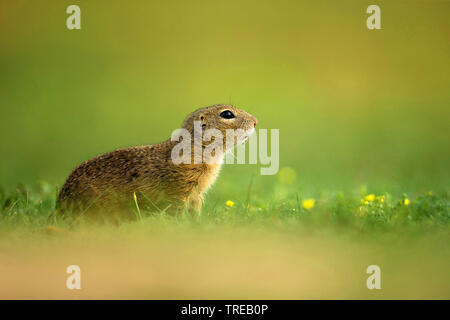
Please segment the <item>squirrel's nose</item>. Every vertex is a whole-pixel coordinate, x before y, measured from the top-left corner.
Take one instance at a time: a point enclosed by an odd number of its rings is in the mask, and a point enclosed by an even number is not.
[[[255,117],[254,120],[254,127],[256,127],[256,126],[258,122],[258,121]]]

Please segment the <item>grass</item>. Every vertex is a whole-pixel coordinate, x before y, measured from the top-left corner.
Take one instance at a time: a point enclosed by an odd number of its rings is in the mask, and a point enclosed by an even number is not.
[[[385,192],[378,194],[368,193],[364,187],[346,192],[326,192],[315,198],[304,198],[296,189],[279,183],[278,197],[274,199],[267,195],[252,194],[253,177],[247,189],[247,193],[240,202],[235,199],[220,199],[217,194],[212,195],[213,199],[206,202],[202,215],[196,219],[186,216],[174,217],[160,210],[148,207],[141,209],[135,196],[133,199],[138,220],[152,223],[156,220],[167,219],[168,223],[179,222],[189,222],[197,226],[212,225],[219,227],[226,225],[266,226],[270,227],[274,224],[286,227],[313,226],[346,228],[357,232],[386,232],[402,230],[434,230],[445,229],[450,225],[449,193],[444,191],[438,192],[428,191],[409,196],[407,194],[395,195]],[[52,225],[68,228],[67,221],[60,216],[55,206],[58,188],[43,182],[37,187],[18,186],[16,190],[11,192],[0,191],[1,223],[3,229],[12,229],[19,226],[37,230],[43,226]],[[232,204],[227,206],[227,200]]]
[[[364,187],[346,192],[320,192],[314,197],[304,197],[298,186],[289,184],[280,179],[271,186],[278,191],[271,195],[257,188],[258,179],[252,178],[247,186],[242,185],[239,189],[247,191],[234,199],[223,198],[223,194],[233,194],[233,190],[224,190],[226,184],[219,184],[219,190],[211,192],[199,218],[184,215],[175,217],[151,208],[144,208],[135,201],[136,220],[118,225],[96,224],[81,220],[74,224],[60,217],[55,209],[56,187],[45,183],[32,187],[20,186],[13,192],[0,192],[0,237],[1,241],[0,254],[7,258],[0,262],[0,278],[3,284],[0,294],[1,298],[208,298],[267,298],[271,299],[332,298],[413,298],[429,298],[448,299],[450,295],[448,269],[450,265],[449,200],[448,192],[426,191],[410,195],[385,193],[371,194]],[[83,290],[73,292],[64,288],[64,269],[71,264],[79,264],[84,274]],[[379,264],[383,273],[382,290],[376,291],[365,289],[365,268],[371,264]],[[22,279],[29,277],[35,279],[39,273],[39,278],[28,283]]]

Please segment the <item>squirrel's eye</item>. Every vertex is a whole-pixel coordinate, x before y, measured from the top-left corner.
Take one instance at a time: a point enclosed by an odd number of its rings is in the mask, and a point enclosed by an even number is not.
[[[235,116],[231,111],[227,110],[226,110],[224,111],[219,115],[223,118],[228,119],[236,118],[235,117]]]

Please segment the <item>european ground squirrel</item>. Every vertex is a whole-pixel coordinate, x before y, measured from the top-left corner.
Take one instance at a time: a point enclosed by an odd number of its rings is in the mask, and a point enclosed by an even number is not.
[[[104,211],[123,209],[134,203],[134,197],[138,198],[140,206],[146,205],[156,210],[178,211],[187,209],[194,212],[200,213],[205,192],[209,189],[216,179],[220,170],[225,152],[236,144],[245,142],[256,126],[258,120],[248,113],[231,105],[224,105],[220,104],[199,109],[189,115],[182,124],[182,129],[193,137],[201,137],[186,140],[192,150],[201,150],[200,159],[197,152],[183,154],[184,163],[178,163],[173,159],[174,149],[181,141],[170,139],[158,144],[125,148],[104,154],[96,157],[83,163],[74,170],[67,179],[60,192],[58,199],[59,207],[64,210],[74,210],[93,211],[97,209]],[[223,148],[215,148],[208,157],[215,157],[215,161],[211,161],[203,152],[215,141],[216,137],[211,137],[207,142],[203,135],[208,129],[219,130],[223,138]],[[227,140],[227,131],[240,129],[241,134]]]

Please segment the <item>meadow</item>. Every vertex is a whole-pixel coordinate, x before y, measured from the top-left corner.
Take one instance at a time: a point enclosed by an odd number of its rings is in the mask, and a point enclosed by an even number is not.
[[[249,180],[249,184],[228,188],[221,183],[212,191],[201,216],[196,219],[189,215],[173,216],[148,208],[136,207],[133,213],[137,219],[115,224],[61,218],[55,207],[56,188],[44,182],[34,188],[21,187],[10,193],[1,192],[0,234],[2,258],[0,266],[2,285],[1,298],[47,298],[204,299],[395,299],[449,299],[449,221],[450,217],[448,193],[429,191],[412,194],[368,193],[364,186],[357,190],[320,192],[313,198],[304,198],[301,192],[294,192],[295,175],[292,168],[283,168],[272,186],[277,191],[265,193],[256,189],[256,179]],[[65,289],[65,267],[74,264],[79,265],[82,271],[82,291]],[[366,286],[366,268],[372,264],[379,265],[382,271],[382,290],[368,290]],[[229,200],[222,194],[230,194]]]
[[[141,0],[126,8],[121,1],[81,2],[82,30],[67,30],[65,8],[72,3],[41,0],[32,4],[22,1],[0,3],[0,299],[30,298],[223,299],[342,299],[450,299],[449,149],[450,81],[448,1],[378,1],[382,11],[382,30],[368,30],[365,25],[366,5],[358,1],[232,1],[223,2],[203,1],[159,3]],[[189,113],[199,107],[230,102],[258,117],[258,128],[280,129],[280,172],[271,176],[260,176],[260,165],[225,165],[214,187],[208,192],[201,217],[173,216],[143,206],[130,209],[136,220],[115,224],[63,219],[55,207],[55,198],[71,169],[87,159],[121,147],[156,143],[167,139]],[[79,264],[82,274],[82,290],[66,289],[66,267]],[[368,265],[381,267],[381,290],[369,290],[366,285]]]

